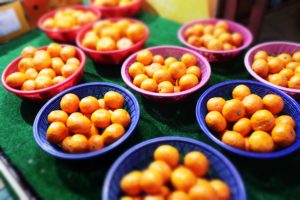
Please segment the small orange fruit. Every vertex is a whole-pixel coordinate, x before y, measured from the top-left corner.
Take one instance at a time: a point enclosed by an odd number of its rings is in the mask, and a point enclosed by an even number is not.
[[[88,151],[88,142],[87,138],[83,135],[79,134],[75,134],[71,137],[70,144],[71,142],[70,150],[71,148],[71,153],[83,153]]]
[[[252,68],[255,73],[264,78],[265,76],[266,78],[269,73],[269,67],[268,63],[265,59],[261,58],[259,58],[255,60],[254,61],[252,65]]]
[[[288,81],[286,77],[281,74],[277,73],[278,74],[272,74],[268,76],[267,80],[273,84],[280,86],[285,87],[288,85]]]
[[[222,113],[226,120],[227,120],[230,122],[234,122],[244,117],[246,113],[246,111],[245,107],[241,101],[237,99],[230,99],[232,100],[227,100],[224,105],[222,111]]]
[[[222,44],[218,39],[214,39],[214,38],[210,40],[207,45],[207,49],[212,50],[221,50],[222,48]]]
[[[142,191],[142,187],[141,189],[140,183],[142,175],[143,174],[139,171],[133,171],[129,173],[122,177],[120,184],[120,186],[123,192],[129,195],[139,195]]]
[[[38,76],[35,81],[36,85],[35,83],[35,89],[41,89],[49,87],[53,85],[53,82],[51,78],[47,76]]]
[[[249,141],[250,150],[256,152],[263,152],[261,153],[272,152],[274,149],[274,143],[272,138],[267,132],[263,131],[254,131],[250,136],[248,141]]]
[[[245,149],[245,142],[244,138],[240,133],[233,131],[225,131],[225,133],[223,134],[221,139],[223,143],[224,143],[230,146],[240,149]]]
[[[283,110],[284,106],[284,102],[282,98],[278,95],[274,94],[267,94],[269,95],[265,95],[262,100],[265,108],[270,111],[274,115],[279,113]]]
[[[285,68],[283,69],[278,73],[286,77],[287,81],[288,80],[294,75],[294,73],[292,69]],[[300,71],[300,68],[299,69]]]
[[[126,36],[135,43],[141,40],[145,37],[146,31],[144,27],[140,24],[139,24],[134,23],[129,25],[126,31]]]
[[[163,185],[163,177],[158,171],[151,169],[147,169],[142,172],[142,173],[140,181],[140,185],[143,191],[149,194],[157,194],[160,192]]]
[[[35,80],[38,75],[38,72],[35,70],[37,69],[31,68],[27,69],[25,72],[25,76],[26,80]]]
[[[112,38],[108,37],[102,37],[104,38],[100,38],[97,43],[96,48],[99,51],[108,51],[115,50],[116,48],[116,44],[114,40]]]
[[[124,109],[118,109],[114,110],[111,114],[111,121],[112,123],[116,123],[121,124],[125,129],[130,123],[131,119],[129,113]]]
[[[187,74],[194,74],[198,79],[201,78],[201,71],[199,67],[195,66],[191,66],[187,68],[186,73]]]
[[[129,20],[125,19],[122,19],[120,20],[115,23],[118,28],[119,28],[121,36],[126,36],[126,31],[129,26],[131,23]]]
[[[100,106],[97,98],[96,98],[92,96],[88,96],[83,98],[80,100],[79,106],[80,110],[82,113],[86,113],[87,114],[92,113],[98,109],[100,108]]]
[[[290,69],[294,71],[296,68],[296,67],[300,65],[300,63],[296,62],[291,62],[287,64],[285,68]]]
[[[72,75],[77,71],[78,67],[75,65],[71,64],[68,64],[64,65],[61,69],[61,73],[65,78],[66,76],[66,78],[71,76]]]
[[[214,199],[218,199],[218,195],[216,191],[214,189],[209,182],[200,182],[202,183],[198,183],[191,188],[188,193],[189,197],[190,200],[209,199],[213,200]]]
[[[48,115],[48,123],[57,122],[63,122],[61,123],[66,124],[68,118],[68,114],[65,112],[61,110],[55,110],[51,111]]]
[[[49,126],[47,130],[46,137],[48,141],[54,143],[58,143],[62,142],[65,138],[66,137],[68,136],[68,132],[66,127],[63,123],[59,122],[52,122]]]
[[[293,53],[292,59],[297,62],[300,62],[300,51],[296,51],[298,52]]]
[[[241,101],[247,96],[251,94],[251,92],[249,88],[250,87],[245,86],[247,85],[241,84],[237,86],[232,90],[232,97],[235,99],[241,100]]]
[[[103,137],[100,135],[93,135],[88,139],[88,143],[89,151],[96,151],[102,149],[104,146]]]
[[[118,29],[113,26],[109,27],[106,27],[101,30],[101,35],[99,35],[103,38],[105,37],[113,39],[115,41],[116,41],[120,39],[120,34],[119,29]]]
[[[128,72],[131,78],[136,78],[134,77],[140,74],[145,74],[145,68],[143,64],[139,62],[133,62],[135,63],[131,64],[128,70]]]
[[[5,80],[8,86],[9,85],[11,87],[16,88],[20,88],[26,80],[26,77],[24,73],[20,72],[15,72],[7,76]]]
[[[54,77],[52,81],[53,81],[53,84],[57,84],[63,82],[65,79],[66,81],[66,78],[62,76],[57,76],[55,77]]]
[[[176,79],[180,79],[186,72],[186,67],[184,63],[182,62],[177,61],[172,63],[171,63],[169,67],[168,66],[168,70],[170,74],[172,77],[172,78]]]
[[[108,127],[111,123],[111,114],[108,110],[104,109],[99,109],[95,111],[94,111],[91,116],[91,120],[95,126],[95,127],[100,128],[104,128]]]
[[[179,81],[179,84],[181,91],[187,90],[192,88],[196,86],[199,82],[198,77],[193,74],[186,74],[182,76]]]
[[[231,41],[233,45],[238,47],[242,45],[243,41],[243,38],[241,34],[236,32],[235,32],[233,33],[232,34],[232,40]]]
[[[64,63],[60,57],[54,57],[56,58],[52,58],[51,61],[51,66],[54,71],[55,71],[56,75],[61,75],[61,70],[64,65]]]
[[[36,70],[39,71],[45,68],[49,68],[51,65],[51,58],[49,54],[45,51],[40,51],[36,52],[36,53],[33,58],[34,65]],[[37,53],[40,52],[42,53]]]
[[[151,65],[145,67],[145,70],[146,74],[149,78],[153,78],[153,76],[154,72],[155,72],[160,69],[163,69],[163,66],[161,64],[157,63],[154,63],[150,64]]]
[[[289,146],[295,142],[296,136],[295,131],[291,125],[283,123],[280,123],[276,125],[275,126],[272,130],[271,135],[274,142],[274,143],[280,147],[285,147]]]
[[[292,60],[292,56],[290,54],[284,53],[282,53],[277,56],[284,64],[285,67],[289,62],[293,61]]]
[[[186,192],[175,190],[177,191],[172,192],[168,197],[168,200],[190,200],[187,193],[184,193]]]
[[[60,102],[60,106],[62,110],[69,114],[77,111],[79,107],[79,103],[80,101],[77,95],[71,93],[67,93],[69,94],[64,95]]]
[[[160,69],[156,70],[153,74],[153,78],[156,82],[158,84],[164,81],[172,81],[172,79],[171,75],[168,70],[164,69]]]
[[[167,57],[164,62],[164,64],[167,68],[173,63],[177,61],[178,60],[174,57],[170,57],[172,56],[168,57]]]
[[[56,74],[54,70],[50,68],[44,68],[46,69],[42,69],[38,74],[38,76],[47,76],[52,79],[56,76]]]
[[[268,56],[269,56],[267,52],[263,50],[259,50],[259,51],[255,53],[254,58],[254,60],[261,59],[262,59],[266,60]]]
[[[156,92],[157,90],[158,85],[157,84],[155,80],[150,78],[148,78],[142,82],[140,86],[140,88],[151,92]]]
[[[32,46],[28,46],[24,48],[21,53],[21,57],[24,58],[33,58],[35,54],[36,50],[36,48]]]
[[[240,133],[243,136],[247,136],[252,130],[251,123],[250,119],[246,118],[242,118],[236,122],[233,126],[233,131]]]
[[[263,101],[260,96],[259,96],[255,94],[251,94],[247,96],[242,100],[242,102],[246,110],[247,115],[250,116],[257,111],[262,109],[264,105],[263,102]]]
[[[124,98],[120,93],[113,91],[109,91],[105,93],[104,97],[104,101],[106,106],[112,109],[116,109],[121,108],[123,107],[125,102]]]
[[[253,130],[258,131],[265,131],[267,132],[272,130],[275,124],[275,119],[273,115],[270,111],[264,109],[256,112],[252,115],[250,121],[251,119],[251,125]]]
[[[156,54],[158,55],[154,55],[153,58],[152,62],[154,63],[158,63],[162,65],[164,65],[165,60],[163,56]]]
[[[76,51],[74,47],[70,46],[66,46],[62,47],[62,48],[60,52],[60,56],[65,63],[68,59],[76,56]]]
[[[270,58],[268,62],[269,70],[269,72],[273,74],[276,73],[280,72],[284,67],[284,62],[283,64],[282,60],[277,57],[272,57],[274,58]]]
[[[153,57],[152,52],[151,52],[148,50],[142,50],[138,52],[136,57],[136,61],[141,63],[145,66],[146,66],[152,63]]]
[[[202,153],[198,151],[192,151],[188,153],[187,153],[184,158],[184,166],[188,168],[197,176],[204,176],[208,172],[209,166],[209,161],[206,156]]]
[[[176,167],[178,165],[179,159],[179,154],[178,150],[174,147],[170,145],[160,145],[154,152],[154,159],[156,160],[160,160],[165,162],[172,168]]]
[[[74,65],[78,67],[80,66],[80,62],[79,59],[78,59],[74,57],[70,58],[69,58],[66,63],[66,64],[70,65]]]
[[[80,113],[76,112],[74,113],[73,113],[68,117],[67,122],[66,124],[70,132],[75,133],[86,135],[87,135],[90,133],[91,125],[91,121],[85,116]]]
[[[99,37],[98,36],[93,34],[93,35],[90,34],[89,36],[86,34],[83,39],[81,43],[84,47],[92,49],[96,49],[98,41],[99,41]]]
[[[71,136],[69,136],[65,137],[65,138],[62,142],[62,147],[63,151],[68,152],[66,153],[71,153]]]
[[[60,44],[55,43],[51,43],[47,48],[47,50],[48,54],[52,57],[60,57],[60,53],[61,49],[62,48]]]
[[[219,21],[215,24],[216,29],[217,28],[221,28],[225,30],[225,31],[229,31],[229,26],[227,22],[223,20],[221,20]]]
[[[105,128],[102,134],[105,145],[108,145],[113,143],[123,136],[125,132],[125,130],[123,126],[119,124],[112,124]]]
[[[148,79],[148,76],[144,74],[139,74],[135,76],[133,80],[133,84],[138,87],[140,87],[142,82],[147,79]]]
[[[129,48],[130,47],[134,44],[129,38],[122,38],[118,40],[116,44],[117,48],[118,49],[120,50]]]
[[[108,109],[106,106],[103,98],[99,99],[98,100],[98,101],[100,108],[104,109]]]
[[[159,160],[156,160],[154,161],[150,164],[148,168],[152,170],[156,170],[158,172],[162,175],[164,183],[167,183],[170,179],[172,171],[172,170],[168,164],[163,161]]]
[[[34,90],[35,90],[35,81],[33,80],[26,80],[23,84],[21,88],[21,90],[27,91]]]
[[[27,69],[32,68],[34,68],[34,63],[32,58],[23,58],[19,61],[18,65],[18,69],[19,71],[24,73]]]
[[[183,54],[181,58],[181,62],[185,64],[186,68],[187,67],[193,66],[197,64],[197,58],[193,55],[189,53],[184,53],[186,54]]]
[[[227,184],[222,181],[218,179],[214,179],[210,181],[210,184],[212,187],[216,192],[219,200],[230,200],[231,198],[230,199],[231,193],[230,195],[230,190]]]
[[[194,173],[188,168],[183,166],[179,166],[172,172],[171,177],[171,182],[173,186],[176,190],[180,190],[183,191],[188,192],[191,187],[197,182],[197,179]]]
[[[207,110],[210,111],[217,111],[221,113],[224,105],[226,101],[221,97],[212,97],[214,98],[210,98],[207,102],[206,107],[207,105]]]
[[[293,118],[291,116],[287,115],[282,115],[280,116],[275,119],[275,125],[277,125],[281,123],[287,124],[294,128],[295,126],[295,122]]]
[[[300,89],[300,74],[295,74],[297,75],[292,76],[288,82],[288,87],[291,88],[296,89]]]
[[[208,127],[212,130],[219,133],[224,131],[227,127],[227,123],[226,120],[220,112],[216,111],[211,111],[206,115],[205,120],[205,121]]]
[[[174,88],[173,84],[169,81],[164,81],[158,84],[157,92],[158,91],[160,93],[172,93],[174,92]]]

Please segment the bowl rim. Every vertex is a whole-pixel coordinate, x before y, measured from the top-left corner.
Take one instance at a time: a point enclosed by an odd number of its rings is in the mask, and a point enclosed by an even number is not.
[[[54,10],[47,12],[40,17],[38,21],[38,28],[45,32],[54,33],[63,33],[74,32],[80,30],[86,26],[95,22],[90,22],[77,28],[71,29],[55,29],[55,30],[43,27],[42,23],[52,15],[61,10],[69,9],[70,8],[82,10],[89,11],[93,12],[96,16],[96,21],[100,19],[102,15],[100,10],[93,6],[89,6],[78,4],[73,5],[64,7],[58,8]]]
[[[218,145],[228,151],[238,155],[250,158],[261,159],[272,159],[282,157],[287,155],[299,149],[300,147],[300,140],[297,144],[296,139],[295,143],[290,146],[285,148],[278,151],[271,152],[267,153],[259,153],[242,150],[232,147],[224,143],[213,134],[208,128],[204,120],[201,116],[200,111],[201,107],[204,103],[204,99],[208,94],[221,86],[236,84],[243,84],[247,85],[252,84],[272,91],[278,95],[283,96],[290,101],[287,103],[291,103],[299,114],[300,112],[300,105],[291,97],[285,93],[275,88],[262,83],[256,81],[246,80],[230,80],[232,81],[227,81],[219,83],[207,89],[199,98],[197,102],[195,112],[197,121],[200,128],[205,134],[209,138]]]
[[[86,64],[86,56],[83,51],[79,48],[75,46],[68,44],[59,44],[63,47],[66,46],[70,46],[74,48],[81,58],[81,62],[78,69],[72,75],[68,77],[63,81],[59,83],[46,88],[36,90],[32,90],[26,91],[15,89],[6,84],[5,75],[6,77],[10,74],[8,74],[8,70],[18,64],[18,63],[22,58],[23,57],[19,56],[9,63],[4,70],[2,74],[1,79],[2,84],[6,90],[15,94],[20,95],[29,95],[47,92],[59,87],[63,85],[68,81],[77,77],[84,68]],[[45,50],[47,49],[49,45],[45,46],[44,46],[36,48],[38,50]]]
[[[142,0],[133,0],[135,1],[127,5],[121,6],[113,6],[109,7],[99,6],[94,5],[93,2],[96,0],[89,0],[88,3],[89,1],[89,5],[93,6],[100,10],[104,12],[107,11],[118,10],[123,9],[125,10],[131,7],[132,7],[137,4],[141,4],[142,2]]]
[[[245,200],[247,199],[246,194],[244,183],[238,171],[231,161],[224,155],[220,152],[209,145],[203,142],[190,138],[178,136],[161,136],[163,137],[159,137],[144,141],[133,146],[120,155],[110,168],[105,178],[105,180],[103,184],[102,195],[103,200],[108,200],[109,190],[109,186],[114,174],[117,170],[124,160],[126,160],[128,156],[135,152],[148,147],[148,146],[156,143],[167,142],[178,142],[187,143],[195,145],[200,146],[213,154],[221,160],[229,169],[233,174],[234,177],[237,181],[240,193],[243,195],[243,199]]]
[[[179,30],[178,29],[177,35],[181,43],[190,48],[196,51],[198,51],[208,53],[218,54],[231,53],[235,53],[240,51],[248,47],[253,41],[253,36],[251,32],[248,28],[241,24],[231,20],[218,18],[214,18],[210,19],[199,19],[190,21],[182,25]],[[246,42],[243,42],[243,45],[235,49],[229,50],[215,50],[201,49],[194,46],[186,42],[186,41],[183,35],[184,34],[183,31],[189,27],[195,24],[206,22],[211,23],[215,23],[219,21],[226,21],[229,25],[230,26],[235,26],[239,29],[244,31],[246,35],[247,39],[248,38]]]
[[[196,91],[202,87],[207,83],[210,78],[211,74],[211,67],[207,59],[197,52],[187,48],[183,47],[168,45],[164,45],[160,46],[151,47],[143,49],[144,50],[148,50],[150,51],[158,49],[169,49],[182,50],[188,53],[190,53],[197,56],[204,64],[204,66],[207,70],[207,75],[203,78],[202,76],[200,82],[195,86],[187,90],[178,92],[176,93],[160,93],[147,91],[140,88],[134,85],[131,80],[128,79],[126,74],[127,74],[128,69],[127,69],[129,66],[129,62],[136,56],[138,52],[136,52],[131,55],[126,59],[122,65],[121,70],[121,75],[124,82],[132,89],[142,94],[155,97],[176,97],[192,93]]]
[[[140,118],[140,109],[139,104],[136,98],[130,91],[125,88],[113,83],[103,82],[90,82],[88,83],[80,84],[63,91],[52,98],[41,108],[35,118],[33,126],[33,134],[36,142],[41,149],[47,153],[57,158],[73,160],[88,159],[93,157],[102,155],[114,149],[120,145],[132,134],[138,123]],[[97,151],[77,154],[71,154],[63,152],[64,151],[49,152],[47,146],[49,144],[45,145],[41,139],[38,129],[38,124],[39,126],[41,116],[43,115],[45,111],[52,103],[58,99],[62,98],[66,94],[72,92],[75,90],[84,88],[88,88],[91,86],[99,86],[99,87],[103,86],[110,87],[120,90],[128,95],[133,102],[134,106],[136,110],[136,120],[131,122],[131,124],[121,138],[115,142]],[[50,146],[54,144],[49,143]]]
[[[96,21],[91,24],[88,25],[80,30],[76,37],[76,45],[84,51],[89,53],[96,54],[103,54],[101,55],[109,54],[120,53],[125,52],[134,48],[146,42],[150,35],[150,31],[146,24],[139,20],[131,18],[125,17],[115,17],[111,18],[107,18]],[[83,40],[83,35],[94,26],[97,22],[101,21],[105,21],[106,20],[115,22],[121,20],[128,20],[132,22],[137,23],[141,25],[145,28],[146,32],[144,38],[141,40],[133,44],[131,47],[124,49],[117,50],[101,51],[96,50],[85,47],[82,45],[81,44],[82,38]]]
[[[247,71],[257,80],[261,82],[276,88],[286,92],[293,93],[300,93],[300,89],[295,89],[279,86],[275,85],[261,77],[253,71],[251,66],[250,63],[250,55],[255,51],[256,51],[261,48],[268,46],[277,46],[290,45],[295,46],[300,48],[300,44],[298,43],[286,41],[272,41],[268,42],[264,42],[254,46],[248,50],[244,58],[244,64],[246,68]]]

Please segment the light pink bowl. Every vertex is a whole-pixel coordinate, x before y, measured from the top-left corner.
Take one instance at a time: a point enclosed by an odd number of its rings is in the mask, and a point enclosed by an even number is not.
[[[202,76],[201,74],[201,79],[198,84],[194,87],[190,89],[176,93],[165,93],[165,94],[147,91],[140,88],[134,85],[128,71],[131,64],[136,62],[136,57],[137,53],[132,55],[123,63],[121,71],[122,78],[125,83],[132,89],[140,93],[145,97],[152,100],[164,103],[165,102],[172,102],[181,100],[185,98],[192,93],[198,90],[206,84],[209,79],[211,74],[211,70],[210,65],[206,59],[202,56],[196,52],[192,50],[186,48],[174,46],[159,46],[155,47],[147,48],[147,50],[151,51],[153,55],[159,54],[165,57],[171,56],[179,59],[185,53],[189,53],[197,57],[197,66],[199,66],[201,70]]]
[[[84,69],[86,62],[86,57],[84,53],[78,48],[74,46],[73,47],[75,48],[76,52],[76,58],[78,58],[80,62],[80,65],[76,72],[69,77],[65,80],[60,83],[54,85],[43,89],[28,91],[19,90],[11,87],[6,83],[6,79],[11,73],[19,71],[18,70],[18,65],[19,61],[23,58],[19,57],[18,57],[14,60],[7,66],[3,72],[1,79],[2,84],[6,90],[13,93],[18,96],[22,98],[27,99],[34,101],[45,101],[49,99],[64,90],[73,86],[79,82],[81,80]],[[48,46],[43,46],[45,47],[36,48],[39,50],[46,50]],[[63,45],[61,46],[65,46],[67,45]]]
[[[251,48],[246,54],[244,59],[244,63],[247,70],[255,79],[261,82],[281,90],[292,96],[297,99],[300,99],[300,90],[298,89],[293,89],[275,85],[266,80],[255,73],[252,69],[253,60],[254,56],[258,51],[263,50],[267,52],[268,54],[273,55],[277,55],[281,53],[287,53],[292,54],[297,51],[300,51],[300,45],[299,43],[295,43],[283,41],[280,41],[276,42],[268,42],[257,45]]]
[[[84,47],[81,43],[84,38],[85,33],[91,30],[94,24],[92,24],[84,28],[78,35],[76,39],[76,42],[77,46],[81,48],[93,61],[104,64],[119,64],[123,62],[128,56],[144,47],[145,43],[149,36],[149,30],[147,26],[143,23],[140,21],[134,19],[128,18],[111,18],[107,19],[104,19],[114,22],[124,19],[129,20],[129,21],[143,25],[146,31],[145,36],[144,38],[133,45],[129,48],[120,50],[102,51],[99,51]]]
[[[81,10],[85,12],[89,11],[95,14],[96,18],[96,20],[100,19],[101,15],[100,11],[95,7],[91,7],[80,5],[72,5],[74,6],[70,6],[62,8],[56,9],[58,10],[51,11],[45,14],[39,19],[38,24],[39,29],[40,29],[50,38],[56,41],[63,43],[74,43],[76,39],[77,34],[85,27],[90,24],[95,23],[93,22],[89,23],[78,28],[74,29],[59,29],[55,30],[46,28],[43,27],[43,22],[47,19],[54,16],[56,12],[62,10],[72,8],[72,9]]]
[[[179,29],[178,33],[178,37],[181,43],[182,43],[189,48],[190,48],[196,51],[208,59],[209,62],[222,62],[227,61],[233,58],[239,54],[242,50],[246,48],[252,43],[253,37],[251,32],[245,27],[233,21],[222,19],[200,19],[202,20],[197,20],[189,22],[185,24]],[[192,45],[188,43],[184,37],[184,34],[187,29],[192,26],[198,24],[202,24],[207,25],[212,24],[212,25],[216,24],[219,20],[225,21],[228,23],[230,31],[233,32],[237,32],[241,34],[243,38],[243,44],[239,47],[235,49],[231,50],[221,50],[217,51],[215,50],[211,50],[201,49]]]
[[[98,7],[93,4],[93,2],[96,0],[89,0],[89,4],[96,7],[101,13],[103,18],[122,17],[131,17],[137,14],[138,12],[141,8],[142,4],[142,0],[136,0],[132,3],[124,6],[110,7]]]

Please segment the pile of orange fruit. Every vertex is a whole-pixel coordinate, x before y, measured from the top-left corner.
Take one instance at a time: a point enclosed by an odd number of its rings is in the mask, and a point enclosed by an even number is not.
[[[243,38],[241,34],[237,32],[231,32],[231,31],[227,22],[222,20],[221,20],[214,24],[209,24],[207,25],[199,23],[192,26],[186,29],[184,33],[184,37],[188,43],[194,46],[198,47],[202,49],[215,50],[231,50],[235,49],[243,44]]]
[[[65,94],[60,102],[61,110],[54,110],[49,113],[48,118],[49,126],[46,135],[47,140],[52,143],[61,144],[63,151],[70,153],[82,153],[92,151],[96,151],[103,148],[107,145],[112,144],[124,135],[126,129],[129,125],[131,121],[130,114],[123,108],[124,104],[124,98],[120,93],[113,91],[108,91],[103,98],[97,99],[96,97],[90,96],[85,97],[80,100],[78,96],[72,93]]]
[[[130,47],[144,38],[146,34],[146,30],[144,26],[140,23],[136,22],[126,19],[121,19],[117,21],[102,20],[95,23],[91,31],[89,31],[85,34],[83,39],[81,43],[84,47],[100,51],[104,51],[119,50],[126,49]]]
[[[68,9],[61,10],[56,12],[53,17],[50,17],[45,20],[42,24],[44,28],[57,30],[58,29],[75,29],[92,22],[96,21],[97,19],[96,15],[93,12],[89,11],[84,11],[71,8],[66,8]]]
[[[206,176],[209,170],[209,160],[204,154],[199,151],[191,151],[184,155],[182,165],[180,162],[181,155],[175,147],[170,145],[162,145],[157,147],[153,155],[154,159],[145,170],[135,170],[128,173],[121,179],[120,186],[125,195],[120,198],[120,200],[166,200],[164,199],[173,200],[187,200],[212,199],[229,200],[231,195],[230,189],[226,183],[218,179],[209,180]]]
[[[136,62],[132,63],[128,69],[128,72],[131,78],[134,85],[144,90],[152,92],[165,93],[174,93],[190,89],[198,84],[201,77],[201,71],[199,66],[197,66],[197,58],[193,55],[189,53],[184,53],[178,61],[175,57],[170,56],[165,58],[159,54],[153,55],[151,51],[147,50],[142,50],[137,53]]]
[[[92,3],[96,6],[99,7],[112,7],[125,6],[130,4],[134,2],[136,0],[96,0]]]
[[[271,83],[279,86],[286,87],[294,89],[300,89],[300,50],[292,54],[283,53],[276,55],[269,55],[265,50],[259,50],[254,56],[254,60],[252,66],[253,71],[257,74]]]
[[[76,58],[76,51],[74,47],[70,46],[62,46],[59,44],[53,43],[48,46],[46,50],[38,50],[31,46],[24,48],[21,54],[22,59],[18,62],[18,71],[10,74],[6,79],[6,83],[11,87],[16,89],[20,89],[25,91],[42,89],[46,88],[63,81],[70,76],[76,72],[80,65],[80,62],[78,58]]]
[[[286,114],[281,114],[284,107],[284,102],[282,98],[275,94],[268,94],[262,97],[252,93],[246,85],[241,84],[235,87],[232,92],[232,99],[226,100],[221,97],[213,97],[207,101],[207,108],[208,112],[205,118],[207,126],[213,131],[219,134],[222,142],[233,147],[247,151],[260,152],[271,152],[278,149],[287,147],[294,143],[296,136],[294,128],[295,128],[295,122],[293,118]]]

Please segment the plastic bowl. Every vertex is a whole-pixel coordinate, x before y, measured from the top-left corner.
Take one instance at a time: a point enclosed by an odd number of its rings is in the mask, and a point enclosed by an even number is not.
[[[170,136],[166,137],[161,137],[149,140],[136,145],[128,150],[119,157],[112,166],[109,171],[106,177],[103,188],[102,195],[102,200],[115,200],[119,199],[122,193],[119,185],[120,181],[125,174],[133,170],[141,170],[147,167],[153,159],[153,153],[158,146],[166,144],[173,145],[179,150],[180,154],[185,154],[191,151],[195,150],[200,151],[205,154],[208,158],[210,162],[210,166],[209,177],[214,178],[218,178],[222,180],[227,183],[231,190],[231,200],[246,200],[246,194],[243,182],[237,170],[227,158],[219,152],[213,148],[208,145],[193,139],[189,139],[184,137]]]
[[[84,39],[85,33],[91,30],[93,26],[93,24],[90,25],[84,28],[78,35],[76,39],[77,46],[79,46],[93,61],[104,64],[119,64],[123,62],[128,56],[144,47],[145,43],[149,36],[149,30],[147,26],[143,23],[140,21],[128,18],[109,18],[111,19],[106,19],[115,22],[124,19],[129,20],[129,21],[143,25],[146,31],[145,36],[143,39],[134,44],[129,48],[120,50],[102,51],[92,50],[94,49],[87,48],[81,45],[82,40]]]
[[[135,62],[135,60],[137,53],[132,55],[123,63],[121,71],[122,78],[125,83],[132,89],[140,93],[147,98],[155,101],[162,102],[178,101],[183,99],[192,93],[198,90],[206,84],[209,79],[211,74],[211,70],[210,65],[205,58],[200,55],[196,52],[192,50],[186,48],[173,46],[158,46],[156,47],[146,48],[154,54],[158,54],[164,57],[172,56],[178,59],[185,53],[189,53],[195,56],[198,61],[196,65],[200,67],[202,75],[201,79],[198,84],[194,87],[190,89],[181,92],[175,93],[164,93],[166,94],[160,93],[152,92],[144,90],[134,85],[128,71],[131,64]]]
[[[132,3],[124,6],[110,7],[98,7],[93,4],[93,2],[96,0],[89,0],[89,4],[96,7],[101,13],[103,17],[103,18],[120,17],[131,17],[137,14],[140,9],[141,9],[142,5],[142,0],[136,0]]]
[[[132,133],[137,125],[140,116],[140,112],[139,105],[137,100],[131,92],[124,88],[115,84],[110,83],[98,82],[88,83],[79,85],[68,89],[54,97],[43,106],[38,113],[36,117],[34,122],[33,129],[34,137],[38,145],[46,152],[57,158],[68,159],[73,160],[80,159],[84,159],[91,158],[105,154],[112,150],[116,148],[126,140]],[[59,145],[52,144],[47,141],[46,136],[46,132],[49,125],[47,118],[49,113],[54,110],[60,109],[60,102],[63,96],[68,93],[73,93],[77,95],[80,99],[87,96],[103,97],[105,93],[112,90],[119,93],[123,95],[125,100],[125,108],[129,113],[131,117],[131,122],[124,135],[118,140],[112,144],[94,152],[83,153],[77,154],[71,154],[63,152]]]
[[[300,146],[300,108],[298,103],[292,98],[288,95],[281,91],[269,86],[259,82],[243,80],[237,80],[235,81],[228,81],[217,84],[211,87],[202,94],[197,103],[196,108],[196,115],[197,121],[200,127],[207,136],[218,145],[227,150],[235,154],[246,157],[260,159],[269,159],[278,158],[289,154],[297,150]],[[224,143],[217,137],[217,133],[211,132],[206,124],[205,119],[207,112],[206,104],[209,99],[213,97],[222,97],[226,99],[231,99],[231,93],[234,87],[240,84],[246,84],[250,89],[252,93],[256,94],[261,97],[267,94],[276,94],[282,97],[285,103],[282,113],[285,113],[289,115],[295,120],[296,124],[295,128],[297,137],[295,143],[290,146],[283,149],[268,153],[259,153],[241,150],[230,146]]]
[[[253,58],[256,53],[261,50],[265,50],[269,54],[273,55],[271,54],[277,55],[281,53],[287,53],[291,54],[297,51],[300,51],[300,45],[299,43],[295,43],[282,41],[277,41],[279,42],[268,42],[257,45],[251,48],[246,54],[244,59],[244,63],[248,72],[257,80],[261,82],[281,90],[294,97],[295,98],[300,99],[300,89],[293,89],[285,87],[275,85],[266,80],[258,75],[252,70]]]
[[[189,22],[185,24],[179,29],[178,33],[178,37],[181,43],[190,48],[198,52],[202,55],[207,58],[209,62],[222,62],[227,61],[233,58],[239,54],[242,50],[246,48],[252,43],[253,37],[251,32],[247,28],[240,24],[233,21],[222,19],[200,19],[202,20],[197,20]],[[239,47],[235,49],[231,50],[213,50],[201,49],[192,45],[188,43],[184,37],[184,33],[188,28],[192,26],[200,23],[205,25],[212,24],[212,25],[216,24],[219,20],[225,21],[228,23],[230,31],[232,32],[236,32],[240,33],[243,37],[244,40],[242,45]]]
[[[76,37],[79,32],[86,26],[92,23],[94,22],[92,22],[75,29],[59,29],[55,30],[46,28],[43,27],[43,22],[47,19],[54,16],[56,12],[61,10],[68,9],[70,8],[87,12],[88,11],[94,13],[97,19],[95,20],[100,19],[101,15],[102,16],[100,12],[97,8],[80,5],[72,5],[74,6],[69,6],[64,8],[60,8],[53,11],[51,11],[45,14],[39,19],[38,24],[39,29],[41,29],[49,38],[62,43],[75,43]]]
[[[79,82],[81,80],[84,69],[86,62],[86,57],[84,53],[78,48],[74,46],[71,46],[75,48],[76,52],[76,58],[78,58],[80,62],[80,65],[76,72],[62,82],[46,88],[37,90],[27,91],[26,91],[15,89],[7,85],[6,81],[7,75],[8,77],[11,73],[19,71],[18,70],[18,65],[19,61],[23,58],[19,57],[18,57],[14,60],[7,66],[3,72],[1,80],[2,84],[7,91],[11,92],[20,97],[23,98],[35,101],[46,101],[60,92],[68,88],[73,86]],[[45,47],[36,48],[39,50],[46,50],[48,46],[43,46]],[[62,46],[66,46],[67,45],[62,45]]]

